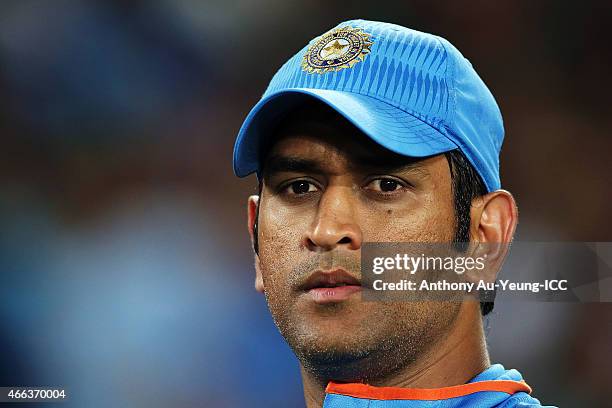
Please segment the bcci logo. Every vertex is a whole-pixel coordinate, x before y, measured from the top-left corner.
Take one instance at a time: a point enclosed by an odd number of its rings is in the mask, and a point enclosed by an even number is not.
[[[358,62],[363,61],[366,55],[370,53],[370,49],[373,43],[370,37],[371,35],[358,29],[347,26],[334,29],[323,35],[312,45],[308,49],[303,57],[302,66],[303,70],[310,73],[324,73],[334,71],[338,71],[344,68],[350,68]]]

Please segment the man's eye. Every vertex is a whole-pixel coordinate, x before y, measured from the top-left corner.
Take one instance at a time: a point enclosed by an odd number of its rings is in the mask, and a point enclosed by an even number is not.
[[[381,178],[373,180],[369,183],[367,187],[378,192],[388,193],[393,192],[401,188],[402,188],[402,184],[398,181],[390,178]]]
[[[314,184],[304,180],[300,180],[292,182],[285,187],[286,191],[292,194],[298,195],[305,194],[311,192],[317,191],[317,187]]]

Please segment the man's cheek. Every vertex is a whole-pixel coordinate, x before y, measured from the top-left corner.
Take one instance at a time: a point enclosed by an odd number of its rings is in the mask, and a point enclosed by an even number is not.
[[[261,263],[262,269],[262,277],[267,288],[277,287],[286,285],[287,277],[289,273],[289,267],[290,263],[278,256],[277,253],[272,252],[269,256],[265,256]]]
[[[428,211],[416,214],[412,214],[407,217],[397,217],[392,224],[388,226],[386,233],[386,241],[393,242],[423,242],[446,241],[453,238],[454,224],[454,218],[444,209],[439,209],[434,211]]]
[[[367,219],[362,228],[364,232],[364,241],[369,242],[407,242],[424,240],[430,233],[430,229],[435,228],[435,225],[431,226],[431,221],[415,218],[406,219],[398,218],[390,219],[391,222],[379,223],[381,222],[373,222]]]
[[[291,272],[291,268],[295,260],[295,255],[288,251],[290,244],[280,236],[276,236],[264,244],[260,249],[260,263],[265,289],[269,292],[290,291],[288,279]]]
[[[291,219],[283,208],[279,208],[277,212],[264,211],[260,216],[260,237],[262,249],[272,253],[279,250],[284,250],[291,241],[295,239],[297,227],[294,225],[296,221]]]
[[[281,209],[278,213],[270,214],[266,214],[263,224],[260,247],[260,250],[270,266],[276,269],[283,269],[296,264],[300,257],[305,256],[304,249],[302,245],[302,241],[310,223],[303,214],[299,215],[289,212],[285,209]]]

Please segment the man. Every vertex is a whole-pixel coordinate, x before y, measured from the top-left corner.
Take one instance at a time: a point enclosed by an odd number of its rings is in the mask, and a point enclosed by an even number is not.
[[[307,407],[514,407],[541,406],[519,373],[489,362],[481,317],[492,310],[492,302],[366,302],[361,297],[368,289],[361,284],[360,253],[365,242],[451,242],[510,243],[517,223],[517,209],[511,193],[500,189],[498,157],[503,137],[502,119],[495,100],[467,60],[446,39],[387,23],[355,20],[342,23],[314,40],[283,65],[272,80],[261,101],[250,112],[240,130],[234,149],[234,172],[241,177],[256,171],[260,192],[248,199],[248,225],[255,252],[256,289],[264,294],[278,328],[299,359]]]

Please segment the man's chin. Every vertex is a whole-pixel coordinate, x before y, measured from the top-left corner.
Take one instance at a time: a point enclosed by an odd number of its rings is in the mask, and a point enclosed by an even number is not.
[[[311,344],[292,347],[303,368],[317,378],[327,381],[332,380],[342,382],[368,382],[390,375],[406,362],[399,359],[394,359],[387,355],[384,350],[373,350],[363,346],[359,347],[348,348],[345,344],[336,344],[326,339],[326,342],[320,342],[315,347]]]
[[[311,315],[306,319],[290,319],[293,323],[279,326],[283,335],[299,360],[303,368],[321,379],[349,382],[370,380],[392,374],[401,365],[408,364],[415,357],[414,342],[407,336],[395,335],[389,330],[388,322],[381,318],[352,315],[343,320],[333,317],[323,318]]]
[[[312,313],[300,314],[303,318],[293,319],[293,321],[299,321],[299,324],[294,324],[291,330],[301,343],[308,344],[314,350],[328,350],[339,353],[349,352],[366,347],[372,342],[374,333],[385,332],[384,327],[379,327],[377,323],[372,322],[371,316],[365,314],[361,314],[346,310],[338,310],[328,314],[320,313]]]
[[[368,358],[368,353],[359,349],[348,349],[343,345],[327,342],[322,342],[314,346],[310,344],[292,347],[303,367],[307,370],[315,374],[319,377],[341,381],[353,381],[363,377],[363,373],[369,371],[364,367],[369,365],[366,361]]]
[[[342,380],[338,376],[345,371],[354,371],[351,367],[358,366],[374,352],[372,342],[371,333],[362,333],[353,326],[352,331],[347,331],[346,326],[331,323],[312,327],[303,326],[289,334],[285,338],[304,367],[314,369],[318,372],[326,372],[332,378]],[[344,377],[346,373],[340,376]]]

